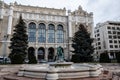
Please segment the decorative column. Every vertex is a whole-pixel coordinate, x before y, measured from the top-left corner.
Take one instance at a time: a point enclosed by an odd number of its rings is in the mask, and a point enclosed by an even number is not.
[[[57,49],[58,45],[57,40],[57,24],[55,27],[55,45],[54,52],[55,50],[54,57],[57,55]]]
[[[36,44],[35,53],[35,54],[37,62],[38,64],[38,48]]]
[[[13,5],[14,4],[10,3],[10,6],[8,19],[8,27],[7,34],[10,35],[11,35],[12,24],[13,16],[13,8],[14,10]]]
[[[4,2],[2,0],[2,5],[0,11],[0,20],[2,20],[4,15]]]
[[[71,16],[71,11],[69,9],[68,14],[68,27],[69,33],[69,37],[72,37],[72,29]]]
[[[46,27],[46,37],[45,50],[45,60],[48,61],[48,24]]]
[[[45,53],[45,60],[48,61],[48,48],[46,44]]]
[[[36,37],[35,48],[36,46],[35,55],[38,62],[38,43],[39,45],[38,40],[38,24],[36,24]]]

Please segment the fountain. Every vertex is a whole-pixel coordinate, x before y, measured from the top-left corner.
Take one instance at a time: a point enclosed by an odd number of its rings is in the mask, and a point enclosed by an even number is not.
[[[63,58],[64,58],[62,53],[60,47],[57,49],[57,53],[58,57],[56,61],[56,62],[44,64],[31,65],[27,65],[21,66],[23,67],[19,70],[18,75],[19,76],[29,77],[34,78],[38,78],[46,80],[54,80],[63,79],[61,80],[68,79],[77,79],[91,77],[97,77],[101,74],[102,70],[102,66],[98,64],[89,64],[85,63],[79,64],[74,64],[71,62],[65,62]]]

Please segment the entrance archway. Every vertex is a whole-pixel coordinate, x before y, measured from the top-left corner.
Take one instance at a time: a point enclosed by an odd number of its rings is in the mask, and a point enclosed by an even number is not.
[[[33,47],[29,47],[28,50],[28,60],[29,60],[28,64],[29,62],[32,63],[32,60],[35,59],[36,59],[35,53],[35,49]]]
[[[49,49],[48,47],[48,60],[49,62],[54,61],[54,48],[50,47]]]
[[[42,60],[44,60],[45,50],[43,47],[40,47],[38,50],[38,58],[39,62]]]
[[[28,56],[31,54],[35,55],[35,49],[33,47],[29,47],[28,50]]]

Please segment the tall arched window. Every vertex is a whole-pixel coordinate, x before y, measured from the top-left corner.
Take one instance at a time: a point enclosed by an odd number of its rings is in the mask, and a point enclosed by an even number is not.
[[[48,27],[48,43],[54,43],[55,41],[55,26],[53,24],[49,24]]]
[[[63,26],[62,25],[58,25],[57,28],[57,43],[63,43],[64,41],[64,37]]]
[[[28,38],[29,42],[35,42],[36,40],[36,24],[32,22],[29,24],[28,31]]]
[[[46,41],[46,27],[44,23],[40,23],[38,27],[38,42],[45,43]]]

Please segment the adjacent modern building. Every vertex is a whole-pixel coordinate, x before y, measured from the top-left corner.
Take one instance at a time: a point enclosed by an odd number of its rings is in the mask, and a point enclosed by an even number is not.
[[[64,56],[66,57],[64,58],[69,60],[72,53],[69,51],[72,50],[71,43],[71,39],[74,34],[77,30],[80,24],[87,25],[88,32],[92,33],[91,34],[91,38],[93,35],[93,13],[91,12],[89,13],[83,10],[81,6],[79,6],[77,10],[74,11],[68,10],[65,9],[67,8],[59,9],[50,8],[42,7],[35,6],[23,5],[16,3],[18,2],[7,4],[2,1],[0,1],[0,56],[8,56],[8,55],[10,52],[9,48],[8,48],[10,41],[11,36],[13,32],[14,26],[16,25],[20,15],[21,13],[27,27],[28,37],[29,37],[28,42],[29,40],[28,54],[32,51],[35,55],[38,60],[43,60],[52,61],[55,57],[57,52],[56,49],[56,48],[60,46],[63,48]]]
[[[115,54],[120,51],[120,22],[114,21],[107,21],[103,23],[98,23],[95,28],[94,31],[95,39],[94,43],[95,49],[96,56],[97,54],[96,58],[99,59],[100,54],[104,52],[107,52],[109,56],[109,58],[113,59],[117,57],[116,56]]]

